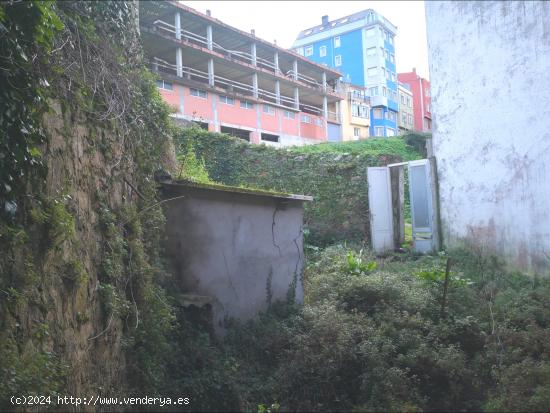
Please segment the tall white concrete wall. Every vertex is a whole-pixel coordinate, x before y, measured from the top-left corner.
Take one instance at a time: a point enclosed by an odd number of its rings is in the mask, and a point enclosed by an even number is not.
[[[457,245],[464,240],[501,252],[513,264],[521,269],[549,273],[550,259],[550,2],[467,1],[437,2],[427,1],[426,12],[432,103],[434,153],[438,163],[441,213],[444,241],[447,246]]]

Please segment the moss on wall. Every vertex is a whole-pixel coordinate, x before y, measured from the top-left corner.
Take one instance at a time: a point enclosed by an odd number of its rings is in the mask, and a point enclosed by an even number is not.
[[[0,112],[0,206],[0,344],[0,411],[14,409],[9,400],[10,395],[101,394],[115,395],[127,394],[129,388],[148,389],[154,377],[145,360],[163,370],[163,346],[171,326],[171,308],[162,298],[159,285],[164,276],[159,247],[165,218],[156,200],[155,170],[166,168],[171,132],[169,110],[158,94],[154,78],[144,67],[135,24],[135,5],[130,2],[29,2],[0,3],[0,64],[4,69],[0,77],[13,76],[19,81],[29,79],[25,95],[16,92],[19,84],[8,81],[0,93],[11,97],[10,109]],[[34,63],[21,66],[20,59]],[[18,157],[27,160],[23,166]]]
[[[370,166],[379,166],[401,161],[422,158],[421,154],[401,137],[386,139],[372,139],[364,141],[332,144],[323,144],[285,149],[280,149],[262,145],[254,146],[226,135],[212,133],[196,128],[189,128],[181,130],[176,144],[183,153],[191,142],[198,158],[203,158],[211,180],[228,185],[245,185],[257,188],[297,194],[313,195],[314,201],[305,205],[305,224],[307,241],[314,244],[322,245],[344,240],[369,240],[369,222],[366,168]]]

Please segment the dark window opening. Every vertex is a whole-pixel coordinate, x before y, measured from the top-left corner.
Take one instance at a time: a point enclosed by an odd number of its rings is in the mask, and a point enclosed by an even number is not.
[[[250,131],[242,130],[240,129],[223,126],[221,126],[221,132],[247,141],[250,142]]]
[[[209,124],[206,122],[194,121],[192,122],[201,128],[201,129],[208,130],[209,128]]]
[[[261,140],[264,141],[274,142],[278,143],[279,141],[279,136],[265,133],[261,133]]]

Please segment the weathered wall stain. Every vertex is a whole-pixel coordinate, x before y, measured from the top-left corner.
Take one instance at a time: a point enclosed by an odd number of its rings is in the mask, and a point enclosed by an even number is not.
[[[550,117],[550,85],[544,81],[550,69],[550,48],[549,35],[550,5],[545,2],[516,2],[475,1],[471,2],[426,2],[427,29],[432,91],[433,135],[434,153],[438,160],[441,212],[444,241],[448,247],[465,241],[485,245],[487,249],[500,253],[520,269],[550,273],[550,172],[548,167],[550,148],[548,121]]]
[[[189,187],[181,185],[164,185],[163,190],[164,199],[184,197],[165,204],[167,223],[167,234],[166,251],[169,258],[169,263],[183,293],[212,297],[215,330],[223,332],[225,316],[244,320],[252,318],[260,311],[265,311],[272,301],[286,299],[289,288],[295,288],[296,301],[301,301],[303,296],[301,277],[303,262],[303,208],[302,201]]]

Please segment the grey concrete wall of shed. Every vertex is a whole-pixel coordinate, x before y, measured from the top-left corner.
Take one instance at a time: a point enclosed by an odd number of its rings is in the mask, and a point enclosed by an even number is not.
[[[550,3],[538,1],[513,2],[493,1],[430,1],[425,3],[430,70],[433,124],[433,149],[438,165],[441,217],[444,242],[447,247],[466,243],[503,256],[516,268],[541,273],[550,273],[550,164],[547,157],[550,152],[550,83],[546,81],[550,68]]]
[[[268,307],[268,291],[271,291],[272,301],[285,299],[296,278],[295,296],[298,303],[303,301],[302,272],[304,263],[303,254],[303,206],[301,201],[178,186],[165,186],[162,193],[165,199],[183,196],[185,197],[165,203],[167,238],[166,249],[171,268],[184,292],[214,297],[215,301],[213,308],[214,327],[218,333],[223,332],[224,319],[230,317],[246,321]]]

